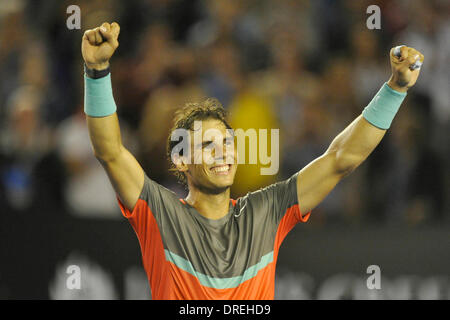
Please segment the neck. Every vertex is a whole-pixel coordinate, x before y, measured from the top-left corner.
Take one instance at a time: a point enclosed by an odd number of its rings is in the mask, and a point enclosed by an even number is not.
[[[202,192],[194,187],[190,186],[189,189],[189,193],[186,199],[187,203],[193,207],[203,216],[209,219],[219,219],[223,217],[227,214],[229,210],[230,196],[230,188],[228,188],[223,192],[216,194],[211,194]]]

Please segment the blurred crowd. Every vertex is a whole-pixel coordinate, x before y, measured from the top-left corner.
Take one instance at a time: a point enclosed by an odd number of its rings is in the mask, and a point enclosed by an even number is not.
[[[114,20],[121,25],[120,45],[111,62],[114,94],[118,109],[124,143],[138,159],[149,177],[184,196],[186,191],[168,171],[169,164],[165,155],[166,142],[174,111],[187,103],[215,96],[229,112],[234,128],[280,129],[280,169],[277,176],[259,175],[261,164],[240,166],[232,192],[234,198],[292,175],[324,152],[335,136],[357,117],[390,75],[389,49],[398,44],[413,46],[426,56],[419,82],[410,92],[385,138],[365,163],[341,183],[315,211],[314,224],[323,224],[337,222],[398,224],[411,225],[449,221],[450,159],[449,131],[450,127],[450,35],[449,2],[445,0],[392,1],[270,0],[126,0],[29,1],[1,0],[0,5],[0,200],[4,212],[45,217],[67,213],[85,217],[120,218],[115,195],[103,170],[93,155],[83,112],[83,64],[80,47],[83,31]],[[81,8],[81,30],[70,30],[66,27],[67,7],[75,3]],[[381,30],[368,30],[366,7],[376,3],[381,9]]]

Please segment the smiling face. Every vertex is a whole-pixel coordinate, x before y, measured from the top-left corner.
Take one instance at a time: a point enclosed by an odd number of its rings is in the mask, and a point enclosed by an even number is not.
[[[223,192],[230,188],[233,183],[237,167],[237,158],[234,140],[231,130],[227,130],[226,126],[222,121],[215,119],[208,119],[201,121],[201,131],[198,127],[190,130],[191,154],[191,164],[182,163],[177,165],[178,170],[185,173],[190,188],[194,187],[202,192],[212,194],[218,194]]]

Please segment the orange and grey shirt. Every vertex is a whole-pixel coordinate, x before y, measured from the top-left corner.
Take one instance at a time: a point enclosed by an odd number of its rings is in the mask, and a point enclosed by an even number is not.
[[[232,299],[245,300],[274,299],[275,267],[280,246],[287,233],[299,222],[306,222],[310,214],[302,215],[298,206],[296,182],[298,173],[290,178],[246,195],[230,202],[229,212],[222,218],[215,220],[205,218],[194,208],[181,199],[176,194],[153,181],[146,176],[142,191],[133,211],[128,211],[119,200],[121,211],[131,224],[138,238],[142,254],[144,268],[148,278],[153,299],[192,299],[199,300],[214,299],[227,300]]]

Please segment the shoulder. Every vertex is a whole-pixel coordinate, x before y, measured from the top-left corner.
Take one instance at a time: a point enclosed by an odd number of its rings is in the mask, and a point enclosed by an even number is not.
[[[145,174],[144,183],[139,199],[145,201],[150,209],[155,215],[159,215],[171,212],[175,210],[181,210],[184,206],[180,200],[180,196],[173,191],[151,179]]]
[[[297,182],[298,172],[293,175],[287,179],[269,185],[265,187],[259,189],[255,191],[250,192],[244,197],[251,201],[264,200],[274,200],[288,197],[289,198],[296,198],[297,190]]]
[[[289,208],[297,204],[298,204],[297,187],[297,183],[298,172],[289,178],[267,186],[252,192],[248,193],[237,201],[236,210],[242,210],[255,215],[273,217],[277,221],[282,218]]]

